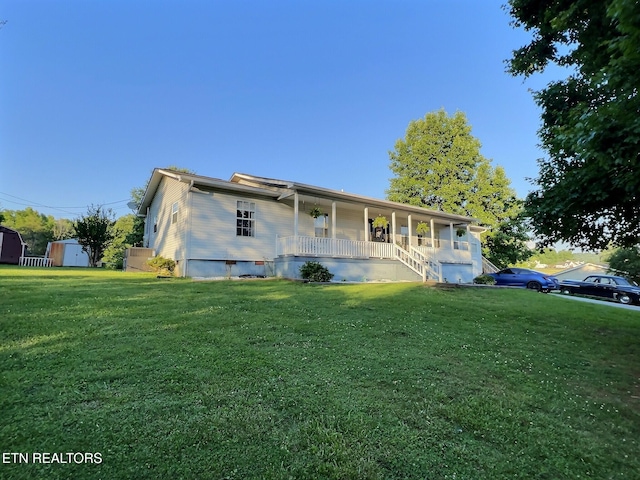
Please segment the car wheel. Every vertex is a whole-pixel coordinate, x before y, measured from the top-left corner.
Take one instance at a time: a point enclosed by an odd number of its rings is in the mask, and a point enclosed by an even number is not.
[[[571,289],[567,288],[568,287],[564,287],[561,289],[561,293],[565,295],[571,295],[572,293]]]
[[[617,296],[617,300],[621,303],[626,305],[631,303],[631,299],[629,295],[625,293],[619,293]]]
[[[535,290],[539,292],[541,291],[542,287],[540,283],[535,281],[530,281],[532,282],[527,283],[526,288]]]

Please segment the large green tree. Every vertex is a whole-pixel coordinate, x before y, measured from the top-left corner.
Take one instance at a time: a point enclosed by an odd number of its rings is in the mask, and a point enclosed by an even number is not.
[[[133,214],[129,214],[120,217],[116,220],[113,226],[113,239],[109,246],[105,249],[103,260],[110,268],[118,269],[122,269],[123,265],[125,250],[132,246],[138,246],[133,244],[132,240],[137,240],[137,235],[135,235],[136,222],[140,218]]]
[[[527,245],[530,239],[530,232],[522,213],[502,221],[484,236],[482,251],[483,255],[492,263],[499,268],[506,268],[507,266],[514,265],[527,260],[533,255],[533,251]]]
[[[73,222],[68,219],[61,218],[54,221],[52,233],[55,240],[63,240],[73,238],[74,231],[73,226]]]
[[[112,242],[115,235],[114,228],[114,215],[112,209],[105,209],[101,206],[95,206],[91,205],[88,209],[87,213],[79,218],[74,223],[75,236],[83,249],[89,255],[90,266],[95,267],[102,258],[106,249]]]
[[[535,101],[542,108],[542,124],[538,134],[548,157],[539,160],[539,174],[534,183],[538,188],[527,196],[525,207],[542,246],[562,240],[587,249],[601,249],[610,244],[624,246],[636,245],[640,236],[640,98],[637,91],[640,86],[640,3],[636,0],[509,0],[508,9],[514,25],[532,33],[532,42],[515,51],[509,62],[510,74],[527,76],[544,71],[551,63],[567,68],[567,79],[552,82],[534,94]]]
[[[48,216],[40,213],[30,207],[23,210],[7,210],[3,211],[4,220],[2,224],[19,232],[27,245],[29,254],[34,255],[44,255],[48,242],[54,240],[54,230],[55,220],[53,216]]]
[[[471,134],[471,128],[463,112],[457,112],[451,117],[443,110],[427,113],[424,118],[410,122],[404,138],[396,141],[394,150],[390,152],[390,168],[395,175],[391,180],[387,195],[389,200],[472,217],[491,229],[483,236],[484,252],[488,258],[499,266],[528,258],[531,253],[525,244],[528,238],[521,213],[522,207],[502,167],[494,167],[480,152],[481,142]]]
[[[616,274],[622,274],[634,281],[640,283],[640,249],[637,245],[632,247],[618,248],[611,253],[607,258],[609,264],[609,268]]]

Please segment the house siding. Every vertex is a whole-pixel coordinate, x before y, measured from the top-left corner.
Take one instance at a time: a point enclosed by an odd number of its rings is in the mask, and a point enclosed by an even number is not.
[[[272,199],[232,192],[210,191],[205,193],[191,193],[191,225],[189,243],[189,258],[196,260],[230,260],[257,261],[272,260],[275,254],[276,235],[293,235],[293,209],[285,204],[277,202]],[[255,203],[255,236],[249,237],[238,236],[236,231],[237,201],[247,201]]]
[[[301,279],[300,268],[307,261],[319,262],[329,270],[334,276],[332,282],[344,282],[391,281],[404,281],[417,282],[422,281],[421,277],[404,265],[394,260],[374,259],[369,259],[365,261],[346,258],[321,258],[302,256],[279,257],[275,261],[275,269],[277,276],[292,279]]]
[[[441,263],[442,273],[442,281],[445,283],[471,283],[474,277],[478,275],[473,264],[457,263]]]
[[[364,206],[358,210],[344,210],[338,209],[336,216],[336,238],[341,239],[353,239],[358,241],[362,241],[366,240],[365,235],[366,233],[364,225]],[[329,236],[331,236],[331,218],[329,218]]]
[[[185,233],[188,229],[188,222],[187,195],[188,185],[165,176],[160,183],[149,210],[147,230],[149,237],[148,245],[160,256],[173,259],[177,262],[177,273],[180,274],[182,268],[180,264],[186,257]],[[172,206],[176,201],[178,204],[177,221],[172,223]],[[154,223],[158,230],[154,233]]]
[[[201,260],[191,259],[188,263],[188,276],[194,278],[211,278],[236,277],[242,275],[247,275],[265,277],[271,277],[275,276],[273,261],[231,261],[209,260]]]

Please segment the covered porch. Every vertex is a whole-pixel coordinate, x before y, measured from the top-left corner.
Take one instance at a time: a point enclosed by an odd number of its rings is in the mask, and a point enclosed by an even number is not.
[[[379,199],[311,185],[243,174],[234,174],[231,181],[248,186],[272,189],[280,192],[275,201],[289,208],[290,215],[280,217],[271,224],[275,240],[273,259],[277,270],[279,265],[289,275],[297,273],[293,266],[307,259],[322,259],[322,263],[341,269],[344,265],[356,266],[366,272],[368,265],[379,264],[382,270],[404,270],[424,281],[431,280],[469,283],[482,269],[482,258],[480,250],[480,234],[484,229],[475,224],[476,220],[467,216],[451,214],[418,206]]]
[[[408,205],[402,205],[380,200],[378,205],[348,202],[343,199],[330,199],[294,192],[286,197],[293,210],[293,235],[276,235],[275,258],[292,257],[302,257],[332,259],[349,259],[353,261],[393,261],[402,263],[424,281],[428,280],[443,281],[446,277],[446,267],[442,264],[454,264],[474,271],[474,256],[481,258],[479,239],[469,218],[446,214]],[[386,220],[386,227],[374,227],[374,220],[383,216]],[[421,223],[422,233],[416,233]],[[471,274],[463,276],[467,281]]]

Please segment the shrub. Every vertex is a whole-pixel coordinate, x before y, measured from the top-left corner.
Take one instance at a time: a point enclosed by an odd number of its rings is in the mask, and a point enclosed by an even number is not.
[[[496,283],[494,278],[491,276],[483,274],[483,275],[478,276],[473,279],[473,283],[476,284],[494,285]]]
[[[165,275],[172,276],[175,268],[175,260],[165,258],[161,256],[157,256],[147,261],[147,263],[152,269],[152,270],[160,275]]]
[[[328,282],[335,276],[331,274],[327,268],[318,262],[310,261],[306,261],[300,268],[300,273],[303,279],[315,282]]]

